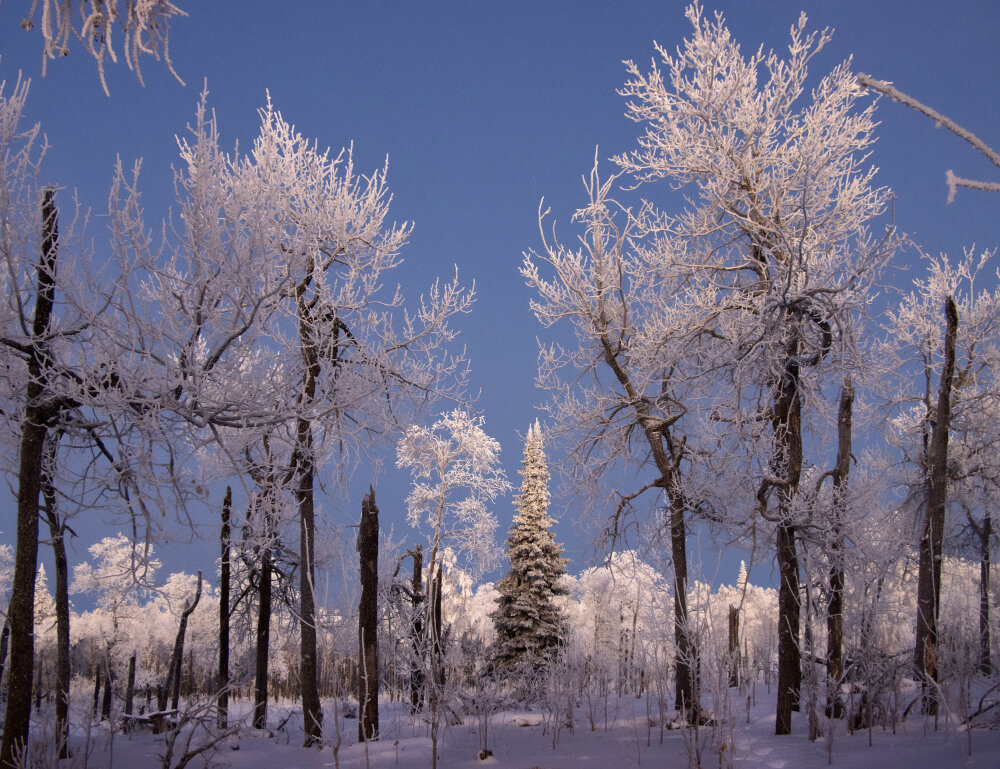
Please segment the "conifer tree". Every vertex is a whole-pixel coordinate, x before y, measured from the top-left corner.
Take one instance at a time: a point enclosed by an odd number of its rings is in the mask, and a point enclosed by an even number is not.
[[[526,656],[540,661],[554,653],[564,635],[564,620],[553,598],[566,592],[559,582],[566,570],[561,546],[557,544],[551,530],[554,521],[547,513],[550,499],[548,489],[549,473],[544,451],[541,427],[537,421],[528,429],[521,468],[522,484],[516,500],[518,510],[506,541],[510,570],[500,581],[498,607],[492,616],[497,632],[495,659],[500,666],[513,668]]]

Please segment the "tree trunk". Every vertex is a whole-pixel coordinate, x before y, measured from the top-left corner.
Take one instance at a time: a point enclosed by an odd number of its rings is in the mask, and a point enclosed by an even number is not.
[[[16,551],[8,614],[10,625],[10,668],[8,676],[8,696],[0,754],[0,769],[16,766],[17,754],[28,744],[34,653],[34,592],[38,550],[38,523],[44,446],[49,424],[54,416],[53,407],[43,402],[47,392],[48,372],[51,366],[45,339],[49,332],[54,301],[56,260],[58,249],[57,213],[53,189],[44,189],[41,212],[43,227],[42,252],[37,272],[36,298],[27,368],[26,400],[19,446]]]
[[[253,725],[255,729],[264,729],[266,725],[268,697],[268,666],[270,622],[272,606],[271,595],[272,567],[269,540],[261,550],[260,574],[258,588],[258,619],[256,631],[255,694]]]
[[[93,669],[95,686],[94,687],[93,703],[92,712],[95,719],[97,717],[100,700],[101,686],[101,667],[99,662],[94,665]]]
[[[42,482],[44,509],[51,539],[55,563],[55,602],[57,625],[56,694],[56,718],[55,737],[59,759],[69,758],[68,741],[68,716],[71,675],[70,660],[70,615],[68,593],[68,564],[65,546],[65,527],[58,517],[53,479],[56,458],[54,440],[47,444],[45,467]]]
[[[668,497],[670,501],[670,524],[671,548],[674,576],[674,609],[675,663],[676,676],[675,685],[675,708],[689,713],[691,719],[698,718],[700,709],[696,677],[697,649],[690,639],[688,623],[687,594],[688,571],[686,553],[686,536],[683,501],[679,493],[668,489]]]
[[[129,716],[133,714],[133,707],[135,684],[136,662],[136,654],[134,651],[129,659],[128,673],[125,698],[125,707],[124,711],[125,715]]]
[[[986,510],[981,527],[980,540],[981,549],[980,576],[980,669],[983,675],[988,676],[992,675],[992,667],[990,643],[990,616],[989,595],[990,563],[992,528],[992,522],[990,512]]]
[[[439,563],[431,586],[432,602],[432,654],[436,667],[436,681],[437,687],[443,688],[446,681],[446,672],[443,665],[443,617],[442,602],[443,580],[443,566]]]
[[[947,496],[947,475],[948,445],[951,417],[951,394],[955,365],[955,347],[958,324],[958,314],[953,298],[949,296],[945,302],[946,324],[943,358],[937,405],[932,421],[932,429],[927,461],[925,517],[920,537],[915,658],[916,677],[923,683],[923,709],[926,714],[936,714],[938,705],[936,686],[938,669],[937,662],[937,624],[939,608],[943,537]]]
[[[794,526],[781,524],[777,529],[777,556],[780,576],[778,634],[778,683],[776,719],[776,735],[782,735],[791,733],[791,712],[798,709],[799,694],[801,683],[801,670],[799,640],[800,622],[799,579]]]
[[[109,642],[104,657],[104,688],[101,709],[101,716],[102,720],[110,721],[113,696],[113,680],[111,664],[111,646]]]
[[[315,516],[314,505],[314,468],[313,464],[311,427],[306,420],[300,420],[300,436],[305,432],[309,437],[303,444],[308,447],[304,457],[300,460],[305,466],[300,472],[298,495],[300,522],[300,680],[305,726],[304,747],[311,747],[322,739],[322,712],[318,689],[316,660],[317,650],[316,614],[315,610],[314,551]]]
[[[738,687],[740,683],[739,678],[739,610],[734,606],[730,605],[728,618],[728,642],[729,664],[729,687]]]
[[[375,503],[374,491],[371,487],[362,504],[362,512],[358,538],[358,548],[360,555],[361,596],[359,607],[359,687],[358,694],[360,715],[358,724],[359,742],[377,740],[379,735],[379,721],[378,698],[379,689],[378,626],[377,602],[378,598],[378,509]]]
[[[836,464],[833,474],[833,498],[830,549],[829,598],[827,613],[827,707],[829,717],[842,718],[844,713],[841,691],[843,677],[843,595],[845,580],[844,554],[845,548],[844,532],[851,454],[854,388],[849,376],[844,382],[840,397],[838,417],[838,448]]]
[[[779,570],[778,663],[778,684],[775,735],[789,734],[791,730],[791,712],[798,709],[801,681],[799,571],[795,538],[796,529],[792,516],[792,506],[799,484],[802,462],[801,402],[798,391],[799,381],[798,346],[794,342],[789,348],[786,368],[778,387],[774,401],[772,422],[775,442],[775,457],[772,469],[774,476],[779,479],[776,542],[776,554]]]
[[[9,618],[5,617],[2,631],[0,631],[0,690],[2,690],[3,674],[8,650],[10,630]]]
[[[303,410],[297,420],[295,445],[298,480],[296,490],[300,527],[300,681],[305,733],[304,746],[310,747],[322,739],[322,711],[318,693],[314,566],[315,505],[315,458],[313,440],[313,427],[308,411],[315,401],[317,385],[321,372],[318,332],[313,316],[315,304],[307,299],[306,293],[313,278],[312,274],[296,287],[296,302],[300,347],[304,368],[300,405]],[[334,359],[337,350],[335,337],[332,341]]]
[[[411,595],[413,618],[411,637],[413,652],[413,658],[410,671],[410,687],[411,713],[415,714],[421,709],[424,696],[423,666],[421,660],[424,648],[424,640],[423,613],[421,609],[421,604],[423,600],[423,588],[422,581],[423,565],[422,546],[417,543],[413,556],[412,595]]]
[[[227,488],[222,507],[222,522],[220,536],[221,559],[220,565],[219,606],[219,658],[217,714],[217,727],[221,730],[227,729],[229,688],[229,648],[230,610],[229,606],[231,573],[230,556],[230,519],[232,496],[231,486]]]
[[[180,688],[184,641],[189,617],[199,603],[202,589],[202,574],[199,569],[195,599],[190,603],[185,605],[181,615],[168,673],[163,700],[169,696],[171,709],[177,711],[179,703]],[[165,709],[165,702],[160,702],[159,707],[160,712]]]

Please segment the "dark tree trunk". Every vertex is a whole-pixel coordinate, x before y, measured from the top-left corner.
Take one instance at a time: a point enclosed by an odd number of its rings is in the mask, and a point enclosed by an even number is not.
[[[728,625],[729,680],[729,687],[738,687],[740,683],[739,676],[739,610],[733,606],[729,606]]]
[[[442,564],[438,564],[431,588],[432,608],[432,632],[432,654],[437,672],[436,682],[438,686],[443,688],[446,682],[446,674],[443,664],[443,615],[442,606],[443,572]]]
[[[791,712],[798,709],[801,674],[799,639],[800,623],[799,579],[794,526],[779,525],[777,531],[777,555],[780,579],[779,598],[778,657],[778,678],[776,735],[790,734],[791,729]]]
[[[8,650],[10,630],[9,618],[5,617],[2,631],[0,631],[0,687],[2,687],[4,668]]]
[[[68,593],[68,564],[65,546],[65,536],[66,528],[60,520],[56,506],[56,497],[53,479],[56,459],[55,442],[51,440],[47,445],[45,467],[42,482],[44,508],[51,539],[55,563],[55,602],[57,625],[56,692],[56,720],[55,737],[59,759],[69,758],[68,741],[68,716],[71,675],[70,662],[70,615]]]
[[[992,676],[992,667],[990,643],[990,616],[989,593],[990,565],[992,526],[991,514],[987,510],[981,525],[980,540],[980,669],[983,675]]]
[[[99,708],[101,688],[101,668],[100,663],[95,664],[93,669],[95,686],[94,685],[93,707],[92,711],[95,718],[97,717]]]
[[[227,487],[222,508],[222,522],[220,536],[221,557],[220,563],[219,610],[219,661],[218,680],[217,725],[218,729],[226,729],[228,724],[229,672],[229,648],[230,610],[229,606],[231,574],[230,555],[230,539],[231,535],[230,522],[232,495],[231,487]]]
[[[777,490],[778,500],[776,542],[776,554],[779,570],[778,665],[778,683],[775,733],[780,736],[791,732],[791,712],[798,709],[801,680],[799,571],[796,543],[796,528],[792,516],[792,505],[798,488],[802,464],[802,444],[801,401],[799,397],[799,365],[797,361],[798,345],[793,343],[789,349],[788,361],[775,396],[772,420],[776,452],[772,470],[775,477],[780,480]]]
[[[37,272],[36,298],[27,368],[26,400],[19,446],[16,547],[15,561],[8,612],[11,662],[8,677],[8,696],[0,754],[0,769],[16,766],[17,755],[28,742],[34,654],[34,590],[37,567],[39,502],[43,469],[43,453],[48,426],[54,415],[52,406],[46,403],[48,373],[51,365],[45,340],[49,332],[54,301],[56,260],[58,249],[57,213],[54,203],[54,190],[47,189],[43,191],[42,209],[43,235],[41,256]]]
[[[322,712],[318,689],[317,672],[317,640],[314,583],[314,535],[315,531],[314,486],[311,428],[306,420],[300,420],[300,434],[308,432],[308,439],[304,442],[308,447],[305,458],[299,459],[305,466],[300,473],[298,492],[300,523],[300,680],[305,726],[304,747],[311,747],[322,739]]]
[[[102,720],[110,721],[113,696],[113,679],[111,665],[111,648],[110,643],[105,652],[104,659],[104,688],[101,709],[101,714]]]
[[[413,552],[412,594],[411,595],[413,618],[411,637],[413,649],[413,658],[410,671],[410,687],[411,713],[417,713],[422,707],[424,693],[423,666],[421,660],[424,650],[424,637],[423,614],[421,607],[423,599],[423,587],[422,583],[423,565],[422,547],[419,543]]]
[[[937,624],[939,608],[943,537],[947,496],[947,475],[948,445],[951,417],[951,395],[955,364],[955,346],[958,324],[957,308],[952,297],[948,297],[945,304],[946,324],[942,369],[936,411],[931,415],[932,426],[927,462],[925,517],[920,537],[915,658],[916,677],[923,683],[923,711],[928,714],[936,714],[938,705],[936,685],[938,671],[937,648]]]
[[[359,742],[377,740],[379,735],[379,712],[378,708],[379,674],[378,640],[377,636],[378,618],[377,606],[378,596],[378,539],[379,533],[378,510],[372,488],[362,501],[362,511],[358,537],[358,548],[360,555],[361,594],[359,608],[359,673],[358,677],[359,719]]]
[[[833,474],[834,489],[830,546],[829,599],[827,613],[827,671],[828,715],[834,718],[843,718],[844,711],[840,692],[843,678],[843,595],[845,580],[844,552],[845,548],[844,521],[846,515],[851,453],[854,388],[849,376],[844,382],[840,397],[838,417],[838,448],[836,464]]]
[[[125,707],[124,711],[125,715],[129,716],[133,714],[134,695],[135,689],[136,654],[134,651],[129,659],[129,663],[125,699]]]
[[[183,656],[184,639],[189,618],[199,603],[202,589],[202,575],[199,569],[195,598],[191,603],[185,605],[181,615],[165,686],[158,707],[161,712],[165,710],[166,698],[170,698],[171,710],[178,710]]]
[[[697,718],[700,707],[695,673],[697,664],[697,650],[691,641],[688,627],[687,594],[688,571],[686,553],[686,536],[683,500],[676,490],[667,490],[670,501],[670,524],[671,548],[674,576],[674,611],[675,659],[675,708],[689,713],[692,719]]]
[[[307,413],[315,401],[317,386],[321,371],[318,331],[313,315],[316,304],[305,296],[313,279],[311,274],[296,287],[296,305],[299,328],[300,351],[304,366],[300,405],[303,411],[296,424],[296,456],[298,480],[296,490],[300,527],[300,681],[305,733],[304,746],[308,747],[318,743],[322,738],[322,712],[319,696],[317,676],[317,634],[315,610],[314,553],[315,518],[315,458],[313,440],[313,425]],[[337,354],[337,342],[336,337],[330,340],[334,362]]]
[[[272,606],[271,594],[272,566],[269,541],[261,550],[258,592],[258,618],[256,631],[255,698],[253,725],[255,729],[264,729],[266,725],[268,697],[268,667],[270,622]]]

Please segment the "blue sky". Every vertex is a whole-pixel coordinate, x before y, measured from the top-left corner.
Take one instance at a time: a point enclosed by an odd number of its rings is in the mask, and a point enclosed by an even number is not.
[[[655,40],[672,49],[689,31],[681,2],[432,2],[201,2],[177,0],[191,15],[172,24],[171,55],[185,87],[153,60],[143,61],[144,88],[122,64],[108,66],[109,97],[104,96],[93,63],[77,45],[42,78],[39,29],[25,33],[18,24],[28,0],[6,0],[0,7],[0,77],[12,81],[19,70],[33,80],[27,116],[41,122],[50,144],[43,179],[74,190],[95,215],[90,232],[99,251],[103,246],[103,213],[116,154],[127,163],[142,156],[146,213],[153,222],[165,215],[173,195],[170,166],[177,158],[175,136],[184,132],[206,80],[225,146],[249,146],[259,127],[257,112],[268,90],[277,109],[305,135],[335,149],[354,141],[356,168],[376,169],[388,154],[394,218],[416,223],[397,278],[413,300],[437,275],[450,276],[456,264],[465,283],[475,280],[480,297],[472,314],[460,322],[487,431],[500,440],[509,477],[516,486],[523,434],[545,396],[534,388],[536,336],[543,332],[528,311],[529,292],[517,272],[523,250],[539,245],[536,216],[541,196],[561,223],[583,202],[581,175],[589,169],[597,145],[603,158],[633,147],[638,127],[624,118],[624,100],[616,92],[626,79],[622,59],[649,62]],[[812,27],[833,27],[834,40],[812,65],[817,78],[853,53],[854,69],[888,80],[977,133],[994,147],[1000,146],[1000,5],[993,0],[866,0],[739,0],[717,4],[744,50],[785,47],[789,27],[804,9]],[[960,140],[911,111],[884,100],[880,110],[880,141],[871,160],[882,169],[878,181],[896,190],[896,223],[926,251],[959,253],[963,246],[994,247],[1000,239],[1000,196],[964,191],[948,206],[943,173],[950,167],[960,176],[998,179],[996,170]],[[403,500],[408,481],[391,470],[376,482],[384,528],[393,521],[398,539],[404,532]],[[558,534],[578,570],[591,560],[586,539],[574,530],[571,501],[555,493]],[[322,502],[325,519],[344,526],[357,519],[361,495],[353,486],[350,494],[329,493]],[[211,570],[215,546],[188,549],[174,568]],[[13,540],[14,505],[11,497],[0,503],[0,542]],[[514,509],[508,498],[496,506],[502,532],[509,526]],[[355,487],[368,486],[368,472],[359,467]],[[720,577],[732,581],[736,567],[729,563]]]

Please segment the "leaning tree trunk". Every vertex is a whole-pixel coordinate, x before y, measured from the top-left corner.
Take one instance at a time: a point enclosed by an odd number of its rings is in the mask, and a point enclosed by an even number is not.
[[[230,556],[230,519],[232,496],[232,488],[227,486],[221,513],[222,521],[220,536],[221,555],[220,560],[219,611],[219,661],[218,680],[217,725],[218,729],[226,729],[228,717],[229,681],[229,650],[230,610],[229,606],[231,573]]]
[[[840,397],[838,420],[838,448],[836,464],[833,474],[833,498],[830,549],[829,598],[827,613],[827,671],[828,715],[834,718],[842,718],[844,713],[841,692],[843,677],[843,594],[845,582],[845,568],[844,563],[845,537],[844,533],[851,454],[854,389],[851,379],[847,377],[844,382]]]
[[[361,595],[359,607],[359,666],[358,685],[359,711],[358,736],[359,742],[377,740],[379,735],[378,695],[379,691],[378,626],[377,602],[378,598],[378,509],[375,503],[374,491],[370,488],[362,503],[362,512],[358,538],[358,547],[360,558]]]
[[[28,379],[26,387],[26,403],[21,425],[18,477],[16,553],[8,612],[11,662],[8,677],[8,696],[0,754],[0,769],[16,766],[18,755],[28,743],[34,652],[34,590],[37,567],[39,502],[43,469],[43,451],[49,424],[54,416],[54,407],[45,403],[51,364],[46,341],[50,328],[54,301],[56,260],[58,249],[57,213],[54,203],[54,190],[47,189],[43,191],[42,210],[43,237],[41,258],[38,266],[34,313],[27,357]]]
[[[65,536],[66,528],[59,519],[53,482],[55,457],[55,446],[50,442],[48,452],[48,459],[42,481],[44,505],[55,561],[55,602],[57,626],[56,693],[56,714],[55,736],[58,759],[69,758],[68,737],[68,713],[71,676],[70,655],[70,615],[68,593],[68,565],[65,546]]]
[[[951,418],[951,395],[955,364],[955,348],[958,324],[958,314],[953,298],[949,296],[945,302],[946,324],[942,369],[936,410],[932,418],[932,431],[927,459],[927,473],[925,485],[926,507],[919,548],[919,556],[915,662],[916,675],[923,685],[923,709],[926,714],[936,714],[938,705],[936,686],[938,672],[937,623],[939,613],[940,583],[947,488],[948,443]]]
[[[168,692],[171,699],[171,709],[177,711],[179,704],[179,695],[184,642],[188,621],[200,600],[202,589],[202,574],[199,569],[195,598],[191,603],[186,603],[185,608],[182,612],[176,637],[163,696],[158,705],[158,709],[162,712],[165,708],[166,695]]]

